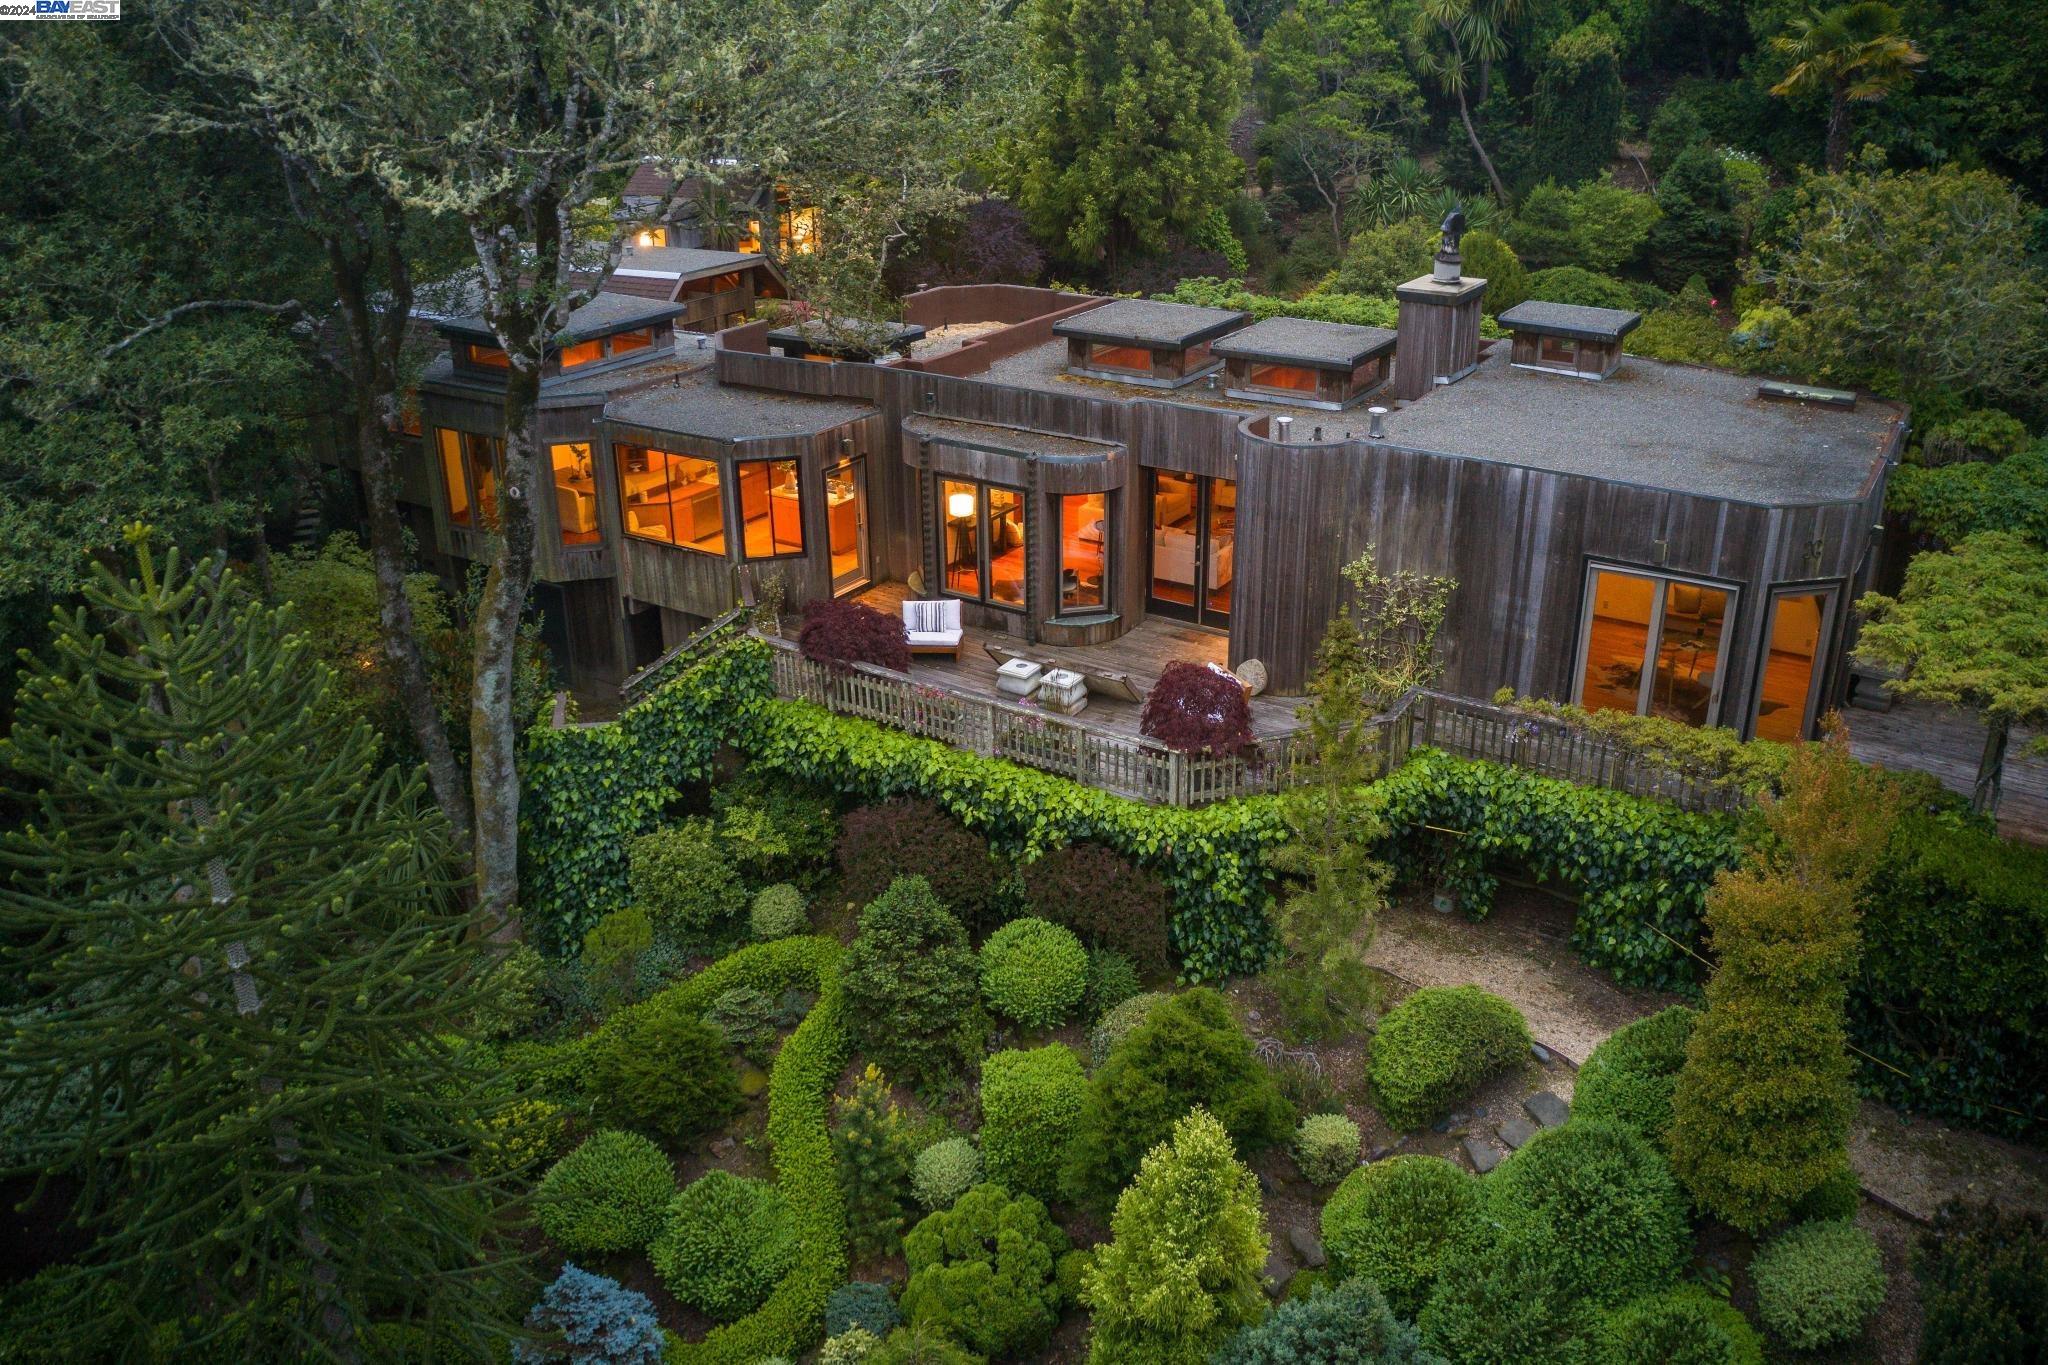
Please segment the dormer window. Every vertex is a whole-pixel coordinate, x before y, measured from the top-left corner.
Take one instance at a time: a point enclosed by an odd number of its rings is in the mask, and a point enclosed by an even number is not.
[[[1556,373],[1589,380],[1602,380],[1613,374],[1620,362],[1622,338],[1641,323],[1641,314],[1620,310],[1528,300],[1498,314],[1497,322],[1512,334],[1512,363],[1518,368]]]
[[[1148,387],[1178,388],[1211,374],[1221,364],[1211,350],[1212,341],[1243,326],[1249,316],[1241,311],[1141,300],[1117,300],[1057,323],[1052,331],[1067,340],[1069,372]]]
[[[509,368],[509,361],[506,352],[500,347],[471,343],[463,347],[464,358],[469,365],[477,367],[503,370]]]
[[[1397,340],[1395,333],[1386,329],[1289,318],[1271,318],[1220,338],[1212,347],[1226,364],[1228,396],[1338,411],[1364,401],[1386,384]]]

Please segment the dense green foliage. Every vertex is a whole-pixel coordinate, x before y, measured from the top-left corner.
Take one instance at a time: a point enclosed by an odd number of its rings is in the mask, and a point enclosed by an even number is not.
[[[1146,977],[1169,966],[1167,928],[1173,910],[1166,888],[1158,877],[1101,845],[1082,843],[1051,850],[1023,869],[1024,895],[1033,915],[1071,928],[1090,948],[1120,952]],[[1100,1010],[1120,1002],[1095,1003]]]
[[[1913,528],[1953,545],[1981,531],[2013,532],[2037,544],[2048,544],[2048,441],[2040,441],[1997,462],[1973,461],[1938,466],[1904,465],[1893,471],[1886,493],[1887,509],[1910,518]]]
[[[878,1338],[886,1337],[903,1319],[887,1285],[865,1281],[853,1281],[834,1290],[827,1301],[824,1329],[828,1340],[856,1327],[864,1328]]]
[[[950,1208],[960,1196],[980,1181],[982,1173],[981,1157],[971,1138],[956,1136],[941,1140],[919,1152],[913,1162],[911,1184],[917,1202],[929,1211]]]
[[[788,1203],[772,1185],[713,1169],[678,1193],[667,1208],[661,1230],[649,1246],[649,1257],[665,1285],[679,1301],[725,1323],[756,1309],[794,1263],[797,1247]]]
[[[1750,1272],[1756,1286],[1758,1316],[1773,1337],[1798,1351],[1831,1345],[1855,1337],[1885,1300],[1886,1286],[1880,1249],[1871,1235],[1848,1220],[1802,1223],[1764,1244],[1751,1263]]]
[[[1575,266],[1559,266],[1537,271],[1530,276],[1528,288],[1531,297],[1558,303],[1633,311],[1638,308],[1636,291],[1622,281]]]
[[[1375,1105],[1390,1125],[1404,1129],[1418,1127],[1462,1101],[1483,1081],[1525,1059],[1532,1040],[1522,1016],[1510,1003],[1473,986],[1423,988],[1406,998],[1382,1019],[1374,1036],[1369,1074]]]
[[[581,1082],[592,1112],[607,1124],[638,1129],[681,1143],[691,1143],[716,1129],[740,1108],[742,1100],[724,1036],[702,1017],[702,1005],[682,1003],[674,994],[665,994],[617,1013],[586,1044]]]
[[[1479,1182],[1464,1169],[1440,1157],[1402,1153],[1354,1169],[1325,1204],[1321,1214],[1321,1231],[1332,1276],[1341,1280],[1361,1279],[1375,1284],[1402,1315],[1412,1318],[1431,1295],[1440,1258],[1471,1214],[1479,1196]]]
[[[893,799],[858,808],[845,816],[836,849],[842,892],[847,900],[863,905],[881,895],[897,877],[911,871],[923,878],[944,907],[969,928],[986,928],[1006,891],[1007,873],[991,856],[988,841],[929,800]]]
[[[1197,1365],[1229,1335],[1259,1318],[1265,1306],[1259,1278],[1269,1251],[1256,1176],[1238,1161],[1225,1125],[1201,1108],[1176,1121],[1169,1138],[1146,1154],[1134,1180],[1116,1201],[1110,1238],[1083,1272],[1082,1298],[1093,1313],[1091,1365],[1116,1365],[1128,1361]]]
[[[1083,1016],[1092,1020],[1097,1019],[1143,991],[1143,983],[1136,967],[1128,956],[1115,950],[1103,949],[1088,951]]]
[[[894,1076],[919,1086],[940,1086],[961,1072],[979,1048],[985,1025],[977,999],[976,962],[961,923],[945,910],[922,877],[900,877],[862,911],[858,931],[844,959],[848,1022],[859,1050]]]
[[[1292,1151],[1302,1176],[1313,1184],[1334,1186],[1358,1166],[1361,1133],[1356,1123],[1343,1114],[1313,1114],[1303,1119],[1295,1134]]]
[[[1578,1072],[1572,1099],[1572,1114],[1578,1119],[1613,1122],[1640,1135],[1662,1151],[1672,1120],[1672,1094],[1698,1014],[1686,1006],[1673,1006],[1657,1014],[1625,1025],[1596,1047]]]
[[[1548,174],[1567,184],[1591,179],[1603,173],[1616,152],[1623,109],[1623,91],[1618,48],[1620,33],[1611,17],[1596,11],[1596,15],[1554,39],[1548,48],[1535,90],[1532,159]]]
[[[1763,1342],[1739,1309],[1699,1285],[1685,1285],[1639,1299],[1610,1314],[1600,1326],[1597,1359],[1604,1365],[1763,1365]]]
[[[1647,253],[1657,283],[1670,290],[1682,288],[1692,276],[1699,276],[1711,286],[1724,286],[1733,276],[1739,242],[1733,198],[1720,152],[1700,144],[1681,153],[1659,181],[1655,197],[1660,216],[1648,234]]]
[[[712,929],[747,906],[747,892],[713,822],[699,818],[634,839],[628,850],[632,894],[637,905],[644,906],[657,925],[668,931],[697,935]]]
[[[995,1013],[1033,1030],[1056,1027],[1080,1006],[1087,984],[1088,954],[1071,930],[1045,920],[1029,917],[1011,921],[992,933],[980,950],[979,967],[983,999]]]
[[[599,1130],[549,1169],[537,1188],[535,1202],[537,1223],[549,1238],[573,1257],[643,1248],[661,1228],[666,1210],[675,1193],[675,1174],[667,1157],[647,1137],[617,1130]]]
[[[1289,1299],[1262,1322],[1243,1329],[1212,1356],[1213,1365],[1436,1365],[1441,1359],[1422,1349],[1415,1328],[1397,1318],[1384,1297],[1366,1280],[1350,1280],[1332,1289],[1317,1287],[1308,1297]]]
[[[1995,1203],[1946,1202],[1915,1248],[1913,1267],[1919,1286],[1923,1318],[1919,1359],[1929,1365],[1976,1365],[1977,1361],[2011,1365],[2039,1358],[2048,1344],[2048,1219],[2038,1213],[2001,1210]]]
[[[835,1123],[832,1133],[832,1149],[846,1210],[851,1246],[860,1255],[877,1255],[894,1251],[903,1225],[913,1159],[909,1122],[890,1096],[889,1083],[872,1061],[855,1081],[851,1092],[835,1101]]]
[[[1146,1153],[1169,1137],[1190,1108],[1200,1106],[1219,1123],[1241,1151],[1253,1151],[1285,1141],[1292,1129],[1292,1114],[1231,1013],[1227,1000],[1213,989],[1200,986],[1157,1004],[1088,1082],[1063,1174],[1065,1190],[1077,1201],[1105,1209],[1137,1171]]]
[[[909,1278],[900,1304],[910,1324],[935,1329],[985,1355],[1012,1355],[1040,1347],[1057,1322],[1061,1296],[1054,1274],[1056,1259],[1068,1249],[1068,1241],[1038,1201],[989,1182],[967,1191],[951,1208],[926,1216],[903,1240]]]
[[[1145,992],[1127,999],[1107,1012],[1089,1032],[1090,1067],[1100,1067],[1120,1043],[1137,1029],[1157,1003],[1169,997],[1170,992]]]
[[[1013,1049],[995,1053],[982,1062],[980,1093],[982,1112],[981,1145],[989,1179],[1012,1190],[1049,1202],[1058,1192],[1066,1145],[1081,1111],[1086,1082],[1078,1059],[1070,1048],[1057,1044],[1025,1051]]]
[[[801,891],[792,884],[778,883],[763,888],[753,896],[749,909],[749,925],[754,939],[762,941],[807,934],[810,928],[808,911]]]

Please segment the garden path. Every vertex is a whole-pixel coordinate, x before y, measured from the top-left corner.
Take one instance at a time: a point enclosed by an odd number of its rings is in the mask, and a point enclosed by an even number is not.
[[[1372,966],[1417,986],[1476,984],[1507,999],[1523,1011],[1537,1040],[1577,1065],[1597,1044],[1624,1024],[1679,1001],[1671,994],[1622,986],[1578,958],[1569,945],[1572,912],[1562,901],[1540,891],[1503,886],[1496,908],[1483,922],[1432,911],[1426,897],[1409,897],[1385,910],[1367,960]],[[2048,1210],[2048,1152],[1917,1117],[1868,1101],[1862,1104],[1851,1132],[1850,1155],[1866,1192],[1913,1218],[1928,1219],[1947,1197],[1987,1198],[2009,1207]],[[1560,1077],[1552,1086],[1568,1098]]]

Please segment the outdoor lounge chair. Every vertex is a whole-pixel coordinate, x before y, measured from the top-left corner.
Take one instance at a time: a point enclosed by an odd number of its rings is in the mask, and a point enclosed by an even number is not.
[[[961,622],[961,603],[954,599],[905,600],[901,607],[909,649],[913,655],[947,655],[957,660],[964,634]]]

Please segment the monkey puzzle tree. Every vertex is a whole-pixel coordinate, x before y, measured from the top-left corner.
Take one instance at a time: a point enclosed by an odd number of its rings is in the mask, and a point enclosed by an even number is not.
[[[499,998],[497,959],[464,943],[467,915],[452,892],[446,830],[411,776],[373,770],[374,737],[327,701],[333,678],[280,611],[262,606],[214,559],[187,569],[174,551],[158,560],[143,535],[133,580],[98,565],[81,609],[55,618],[47,654],[24,681],[0,763],[26,819],[0,838],[0,942],[22,1006],[0,1033],[0,1106],[34,1116],[17,1141],[36,1170],[78,1182],[73,1214],[92,1245],[59,1275],[55,1316],[36,1329],[81,1359],[175,1323],[179,1347],[254,1359],[354,1359],[374,1354],[381,1324],[428,1323],[471,1356],[488,1352],[511,1271],[494,1226],[498,1191],[461,1173],[472,1137],[496,1110],[444,1036]]]

